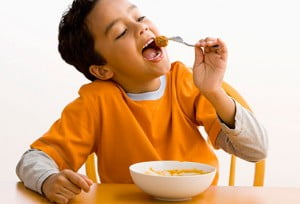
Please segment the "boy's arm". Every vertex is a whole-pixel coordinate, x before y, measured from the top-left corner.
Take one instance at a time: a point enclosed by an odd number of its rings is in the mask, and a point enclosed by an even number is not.
[[[79,174],[71,170],[67,169],[60,171],[59,170],[56,164],[47,154],[43,152],[38,150],[30,149],[22,157],[17,166],[16,171],[19,178],[24,182],[25,186],[47,197],[51,201],[58,203],[67,203],[83,190],[86,192],[88,192],[93,182],[88,178],[84,175]]]
[[[252,114],[235,104],[231,97],[226,93],[222,87],[223,80],[225,73],[228,53],[226,45],[222,40],[213,38],[206,38],[198,42],[195,47],[195,60],[193,68],[193,80],[196,86],[201,91],[201,95],[205,96],[214,108],[221,121],[223,127],[221,132],[217,139],[216,143],[225,150],[243,158],[254,161],[264,158],[266,154],[267,144],[267,137],[265,131]],[[256,156],[252,157],[252,156],[255,152]]]
[[[227,152],[235,155],[245,160],[254,162],[261,160],[265,158],[267,154],[268,144],[268,139],[266,131],[256,118],[253,113],[249,111],[243,107],[237,102],[233,100],[236,104],[235,125],[234,129],[229,127],[221,121],[221,125],[222,129],[216,140],[216,146],[220,147]]]
[[[42,189],[42,185],[45,180],[51,175],[57,173],[59,173],[59,170],[55,162],[45,153],[41,151],[33,149],[30,149],[24,153],[17,165],[16,169],[16,173],[20,179],[22,181],[23,181],[25,186],[41,194],[43,194]]]
[[[195,46],[195,59],[193,67],[193,80],[195,85],[214,107],[218,115],[229,127],[234,128],[235,124],[234,118],[235,114],[235,104],[222,88],[222,84],[225,73],[228,53],[227,48],[224,42],[219,39],[211,38],[207,38],[199,41]]]
[[[221,88],[219,90],[213,93],[209,94],[205,94],[205,96],[215,108],[217,114],[224,123],[230,128],[234,129],[236,127],[235,126],[236,104],[234,102],[231,97],[227,95],[225,91]]]

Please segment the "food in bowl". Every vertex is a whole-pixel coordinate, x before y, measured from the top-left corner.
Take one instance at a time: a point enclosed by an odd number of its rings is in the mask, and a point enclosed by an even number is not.
[[[142,162],[131,165],[129,168],[131,176],[134,182],[140,189],[156,198],[161,200],[176,201],[187,200],[205,191],[212,183],[214,179],[216,171],[216,168],[212,166],[206,164],[194,162],[168,161],[150,161],[146,162]]]
[[[192,169],[176,169],[160,170],[156,170],[151,167],[150,166],[149,171],[146,171],[145,174],[151,174],[165,176],[185,176],[192,175],[203,174],[208,173],[208,172],[194,168]]]

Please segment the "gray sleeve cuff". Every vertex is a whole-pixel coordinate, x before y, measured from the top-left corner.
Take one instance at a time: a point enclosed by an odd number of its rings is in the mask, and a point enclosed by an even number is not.
[[[265,129],[258,121],[254,114],[241,106],[238,102],[235,101],[236,107],[235,124],[235,128],[231,129],[221,122],[221,130],[216,140],[216,145],[220,147],[225,151],[231,154],[233,154],[245,160],[250,161],[258,161],[263,159],[266,157],[268,148],[268,138],[267,133]]]
[[[243,130],[243,109],[242,111],[243,107],[240,104],[233,99],[232,100],[234,101],[236,109],[235,116],[235,128],[233,129],[230,128],[219,118],[221,125],[222,131],[227,135],[235,136],[240,135]]]
[[[43,195],[42,186],[44,182],[49,176],[53,174],[58,173],[58,171],[53,169],[49,169],[51,170],[47,170],[46,172],[42,172],[42,173],[38,179],[37,180],[35,190],[36,188],[35,192],[36,191],[42,195]]]
[[[30,189],[39,193],[42,194],[42,185],[46,178],[47,178],[51,175],[57,173],[59,173],[59,170],[55,162],[45,153],[41,151],[33,149],[30,149],[24,153],[17,165],[16,170],[17,175],[20,179],[20,180],[24,182],[24,185]]]

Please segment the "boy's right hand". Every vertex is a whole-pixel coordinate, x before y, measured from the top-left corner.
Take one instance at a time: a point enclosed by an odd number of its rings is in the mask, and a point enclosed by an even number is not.
[[[53,174],[47,178],[44,182],[42,186],[42,190],[46,197],[51,201],[62,204],[68,203],[71,200],[78,194],[83,190],[87,193],[89,191],[90,187],[93,183],[94,182],[84,175],[82,175],[71,170],[67,169],[64,169],[66,170],[62,170],[60,173],[54,174]]]

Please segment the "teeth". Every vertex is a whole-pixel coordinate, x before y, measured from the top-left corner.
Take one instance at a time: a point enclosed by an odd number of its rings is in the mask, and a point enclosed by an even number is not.
[[[143,49],[153,42],[155,40],[153,39],[149,40],[143,47]]]

